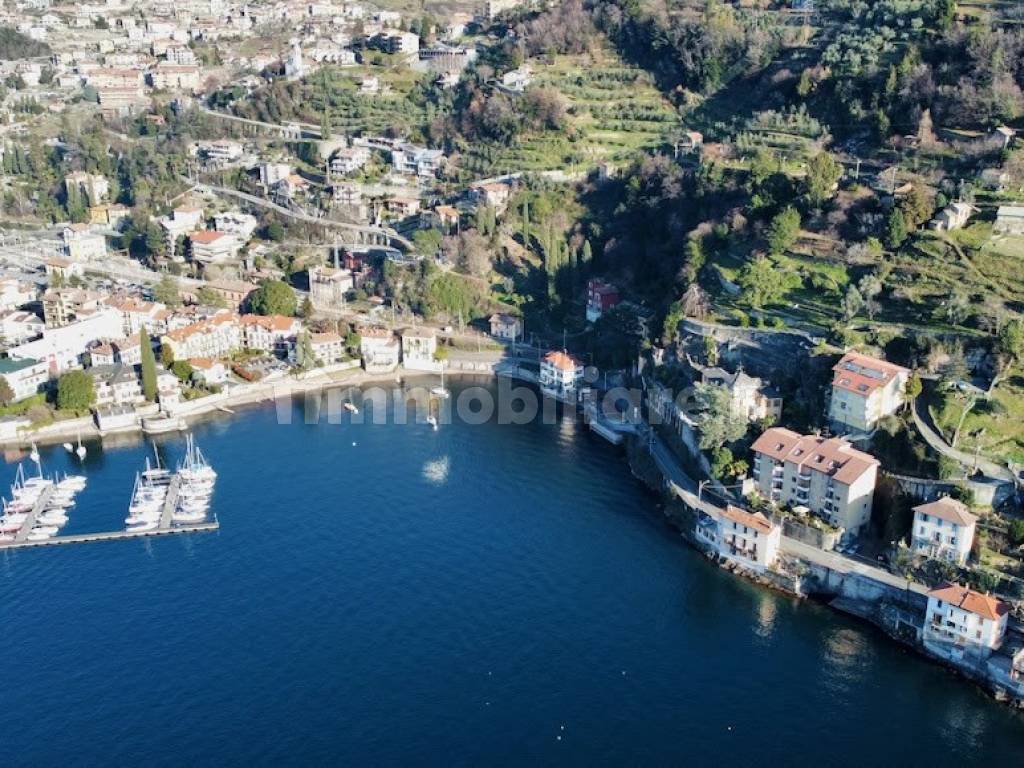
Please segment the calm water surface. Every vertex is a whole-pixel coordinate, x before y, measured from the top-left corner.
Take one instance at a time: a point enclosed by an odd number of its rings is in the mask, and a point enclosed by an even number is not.
[[[0,619],[5,649],[0,699],[5,721],[0,736],[4,765],[197,764],[497,765],[552,764],[921,765],[1024,764],[1024,721],[961,680],[899,648],[869,628],[825,609],[766,592],[715,569],[680,542],[614,450],[569,420],[552,426],[447,425],[435,432],[424,426],[303,424],[279,425],[273,407],[257,407],[195,428],[197,440],[221,474],[214,505],[223,526],[219,533],[0,553]],[[133,476],[150,446],[131,441],[121,447],[92,445],[84,470],[90,479],[66,531],[114,529],[123,518]],[[46,470],[71,468],[70,457],[59,447],[42,451]],[[182,438],[173,435],[159,445],[170,461],[181,455]],[[8,485],[16,466],[0,465],[0,481]]]

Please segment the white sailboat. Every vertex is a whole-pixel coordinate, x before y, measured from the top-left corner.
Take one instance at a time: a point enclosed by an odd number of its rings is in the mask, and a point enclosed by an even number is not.
[[[441,373],[441,381],[439,386],[436,386],[431,389],[431,394],[438,398],[445,399],[449,397],[449,392],[444,385],[444,366],[442,362]]]
[[[79,432],[78,439],[78,444],[75,452],[80,460],[84,460],[87,454],[87,449],[82,443],[81,436]]]
[[[34,462],[38,465],[40,462],[40,456],[39,452],[35,443],[33,442],[31,447],[31,451],[29,455],[30,460]]]

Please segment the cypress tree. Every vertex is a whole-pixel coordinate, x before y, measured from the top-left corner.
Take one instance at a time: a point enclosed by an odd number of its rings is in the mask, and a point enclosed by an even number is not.
[[[150,337],[144,325],[139,331],[141,358],[142,386],[144,396],[148,402],[155,402],[157,395],[157,375],[155,358]]]

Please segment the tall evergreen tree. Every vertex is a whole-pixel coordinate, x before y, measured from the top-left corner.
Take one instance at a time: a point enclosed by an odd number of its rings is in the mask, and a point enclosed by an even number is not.
[[[157,395],[157,377],[155,357],[153,352],[151,339],[144,325],[139,332],[141,356],[142,387],[144,396],[148,402],[155,402]]]

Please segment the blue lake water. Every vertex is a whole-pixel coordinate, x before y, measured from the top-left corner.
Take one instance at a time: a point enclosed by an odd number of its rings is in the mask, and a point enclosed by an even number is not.
[[[3,765],[368,764],[518,765],[529,764],[968,765],[995,758],[1011,766],[1024,762],[1024,720],[960,678],[909,653],[871,629],[825,608],[762,590],[717,569],[681,543],[615,450],[569,419],[554,425],[404,425],[303,424],[279,425],[275,409],[266,405],[196,426],[194,435],[220,474],[214,506],[223,527],[216,533],[0,553],[0,624],[5,649],[1,688]],[[151,446],[132,440],[119,447],[92,445],[83,470],[90,480],[65,532],[120,528],[135,472]],[[45,470],[73,470],[77,462],[59,447],[42,450]],[[160,439],[161,449],[172,462],[181,454],[183,437]],[[16,466],[0,465],[0,482],[9,483]]]

